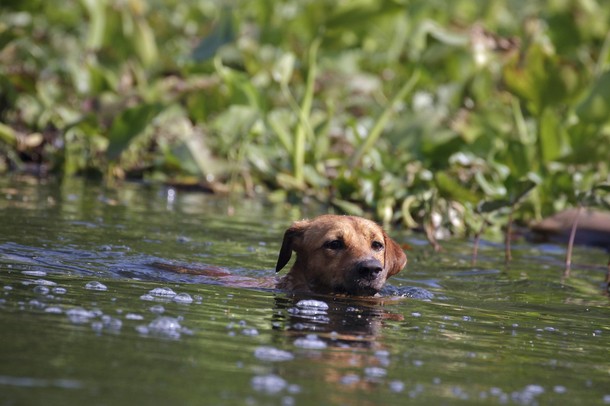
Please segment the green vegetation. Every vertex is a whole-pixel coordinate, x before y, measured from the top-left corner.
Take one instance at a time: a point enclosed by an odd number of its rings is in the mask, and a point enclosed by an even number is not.
[[[459,233],[477,233],[500,216],[528,220],[578,203],[578,197],[609,180],[610,144],[610,3],[599,0],[495,0],[476,2],[465,0],[250,1],[104,0],[68,0],[60,3],[41,0],[7,0],[0,7],[0,171],[34,168],[66,176],[98,176],[108,180],[138,178],[176,183],[203,182],[209,188],[297,202],[310,197],[351,213],[370,212],[383,222],[400,222],[409,227],[423,225],[431,238],[444,230]]]

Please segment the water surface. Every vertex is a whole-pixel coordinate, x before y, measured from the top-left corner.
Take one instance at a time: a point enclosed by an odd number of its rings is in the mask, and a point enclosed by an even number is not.
[[[155,261],[197,264],[254,279],[272,276],[284,229],[295,219],[320,214],[311,209],[276,206],[131,184],[113,190],[75,180],[61,184],[19,179],[0,180],[0,372],[0,404],[96,404],[291,405],[472,404],[610,404],[610,336],[608,299],[600,293],[608,255],[600,250],[577,247],[571,278],[561,283],[564,246],[534,246],[523,243],[514,246],[514,262],[505,266],[502,245],[485,242],[476,265],[472,265],[470,241],[445,242],[443,253],[434,254],[419,235],[389,230],[394,239],[410,246],[408,270],[391,279],[391,288],[418,287],[435,294],[431,300],[401,299],[381,303],[323,297],[293,297],[279,291],[222,286],[213,278],[172,273],[150,266]]]

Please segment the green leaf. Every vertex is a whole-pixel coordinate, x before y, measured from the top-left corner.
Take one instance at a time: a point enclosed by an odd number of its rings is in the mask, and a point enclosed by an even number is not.
[[[109,160],[116,160],[128,146],[132,140],[146,129],[149,125],[151,120],[163,109],[162,105],[158,103],[152,104],[144,104],[129,108],[120,113],[113,121],[108,134],[109,145],[106,151],[106,155]]]
[[[478,204],[476,210],[480,213],[489,213],[494,212],[503,208],[510,207],[512,203],[508,200],[504,199],[498,199],[494,200],[483,201]]]
[[[610,192],[610,183],[602,183],[594,186],[592,189],[594,192],[599,190],[605,192]]]
[[[580,119],[585,122],[596,123],[606,123],[610,117],[610,71],[605,71],[592,85],[589,93],[583,101],[576,107],[576,112]]]
[[[540,118],[538,144],[539,142],[540,157],[543,163],[548,163],[557,159],[563,155],[566,149],[566,135],[557,113],[549,108],[545,108],[542,113]]]
[[[479,199],[477,195],[471,191],[461,186],[459,182],[451,177],[445,172],[437,172],[435,176],[435,181],[440,192],[445,196],[462,203],[467,202],[476,203]]]
[[[526,179],[522,179],[516,182],[512,191],[510,191],[510,204],[513,205],[520,201],[524,197],[536,187],[538,183],[531,179],[527,178]]]
[[[12,128],[4,124],[0,123],[0,141],[1,141],[13,147],[17,146],[17,136],[15,130]]]
[[[136,18],[135,20],[134,45],[140,59],[146,67],[158,63],[158,50],[154,33],[147,21],[141,18]]]
[[[335,206],[345,213],[351,215],[363,216],[364,212],[361,207],[357,204],[344,200],[335,198],[331,200],[331,204]]]
[[[219,49],[224,45],[233,42],[235,36],[232,21],[232,13],[230,7],[224,7],[221,11],[218,21],[208,36],[202,39],[202,40],[192,52],[192,57],[196,62],[200,62],[208,60],[214,57]]]
[[[86,44],[88,48],[96,50],[103,46],[104,38],[106,33],[107,25],[106,19],[107,15],[107,1],[103,0],[81,0],[81,2],[89,14],[89,20]]]

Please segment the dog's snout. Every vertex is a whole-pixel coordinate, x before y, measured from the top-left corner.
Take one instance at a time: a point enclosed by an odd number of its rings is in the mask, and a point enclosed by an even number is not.
[[[359,276],[366,279],[373,279],[377,277],[381,273],[383,269],[381,263],[375,259],[370,259],[372,260],[367,260],[360,263],[358,267]]]

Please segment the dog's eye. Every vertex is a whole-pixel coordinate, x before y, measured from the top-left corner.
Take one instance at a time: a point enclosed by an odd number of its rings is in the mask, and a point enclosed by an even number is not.
[[[381,242],[377,241],[373,241],[371,246],[373,250],[377,251],[381,251],[384,247],[384,246]]]
[[[341,240],[337,239],[335,240],[331,240],[324,243],[323,247],[332,250],[339,250],[345,248],[345,243]]]

